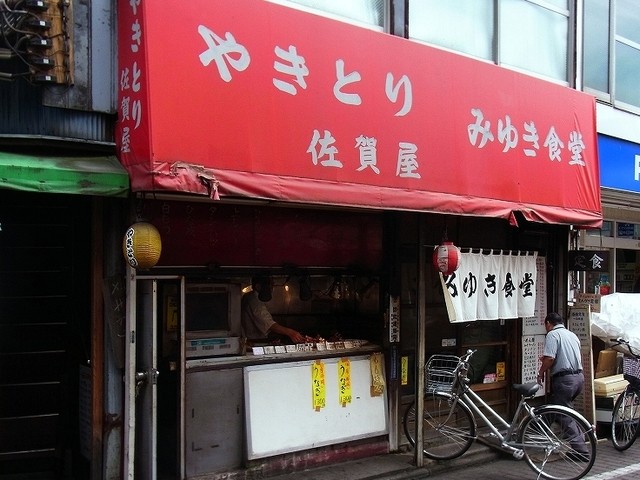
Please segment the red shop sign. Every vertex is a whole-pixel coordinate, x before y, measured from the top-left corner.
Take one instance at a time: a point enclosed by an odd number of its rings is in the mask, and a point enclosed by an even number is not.
[[[167,0],[159,1],[119,2],[119,119],[117,137],[119,157],[130,173],[133,191],[174,191],[223,196],[259,197],[286,201],[414,210],[511,218],[516,210],[532,221],[598,226],[602,223],[594,98],[581,92],[412,41],[265,1],[251,0]]]

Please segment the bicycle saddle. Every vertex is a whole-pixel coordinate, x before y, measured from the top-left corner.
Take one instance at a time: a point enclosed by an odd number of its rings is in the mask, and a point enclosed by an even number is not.
[[[540,387],[539,383],[533,382],[522,384],[513,384],[513,388],[522,395],[526,397],[532,396],[537,392]]]

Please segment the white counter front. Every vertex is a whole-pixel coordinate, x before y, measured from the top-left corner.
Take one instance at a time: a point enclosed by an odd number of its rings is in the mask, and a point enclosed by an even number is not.
[[[347,356],[350,373],[348,380],[351,386],[351,402],[339,403],[339,381],[345,382],[344,373],[337,372],[341,358],[335,358],[248,366],[244,368],[244,381],[248,459],[254,459],[374,436],[383,435],[388,432],[387,397],[386,385],[382,395],[372,397],[371,390],[372,380],[370,360],[371,355]],[[325,376],[325,407],[314,409],[313,376],[314,362],[322,362]]]

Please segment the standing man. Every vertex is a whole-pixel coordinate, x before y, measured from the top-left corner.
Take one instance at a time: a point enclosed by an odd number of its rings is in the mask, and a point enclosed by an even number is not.
[[[281,325],[274,321],[264,302],[271,298],[271,292],[272,286],[270,277],[262,276],[252,277],[252,290],[244,294],[241,301],[241,322],[244,336],[251,342],[260,341],[266,341],[269,334],[274,334],[286,336],[295,344],[304,343],[305,337],[295,330]]]
[[[546,336],[544,346],[543,355],[540,359],[542,363],[537,378],[539,384],[543,384],[547,371],[551,376],[551,392],[550,403],[573,408],[573,401],[582,391],[584,384],[580,346],[580,341],[574,333],[565,328],[562,318],[558,313],[549,313],[545,319]],[[580,455],[586,453],[584,439],[577,438],[578,432],[572,421],[570,425],[563,425],[564,430],[572,441],[571,442],[575,459],[587,461],[588,457]]]

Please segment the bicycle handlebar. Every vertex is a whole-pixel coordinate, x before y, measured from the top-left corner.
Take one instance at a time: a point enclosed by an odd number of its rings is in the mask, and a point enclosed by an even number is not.
[[[473,354],[477,352],[477,350],[468,349],[467,352],[460,357],[460,363],[464,362],[468,362]]]
[[[611,346],[614,348],[618,346],[622,346],[626,348],[627,352],[632,356],[638,359],[640,359],[640,353],[636,353],[631,346],[628,340],[625,339],[621,337],[618,337],[614,339],[609,340],[615,344]],[[621,352],[624,353],[626,352]]]

